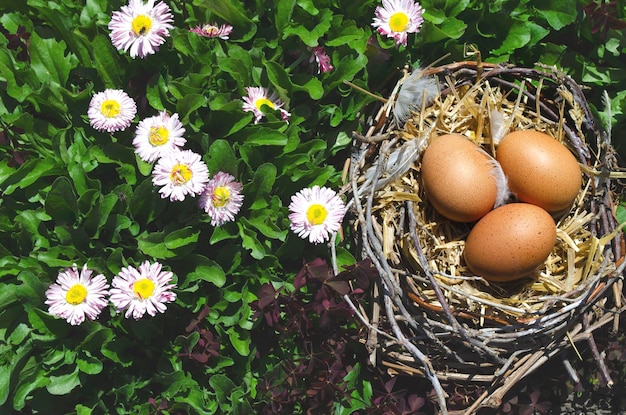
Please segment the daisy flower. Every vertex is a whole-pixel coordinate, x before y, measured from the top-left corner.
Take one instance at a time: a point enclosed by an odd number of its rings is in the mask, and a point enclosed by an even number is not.
[[[80,273],[75,263],[72,267],[66,269],[58,274],[56,282],[50,285],[45,294],[47,298],[45,302],[49,307],[50,314],[64,318],[72,325],[79,325],[85,320],[85,316],[92,320],[96,319],[109,301],[104,298],[108,296],[108,290],[109,286],[105,277],[100,274],[92,278],[91,276],[93,272],[84,265]]]
[[[175,113],[170,116],[166,111],[161,111],[159,115],[147,118],[141,121],[136,130],[136,136],[133,141],[136,152],[142,160],[150,163],[161,157],[177,150],[185,144],[186,140],[182,137],[185,131],[179,119],[179,115]]]
[[[331,63],[331,60],[325,50],[323,46],[318,46],[310,49],[312,54],[309,60],[310,64],[311,62],[316,61],[318,68],[317,73],[326,73],[334,69]]]
[[[162,270],[162,265],[158,262],[151,264],[146,260],[138,269],[130,266],[122,268],[119,274],[113,278],[110,293],[110,300],[116,308],[118,313],[125,311],[125,318],[133,317],[137,321],[147,312],[151,316],[155,316],[157,312],[163,313],[166,309],[165,303],[174,301],[177,295],[170,290],[177,286],[170,283],[173,276],[172,272]]]
[[[162,187],[159,192],[163,198],[169,197],[171,201],[182,201],[188,194],[192,196],[202,193],[209,179],[207,166],[201,159],[200,155],[190,150],[177,150],[160,158],[153,170],[153,185]]]
[[[290,213],[288,217],[291,222],[291,229],[300,237],[304,239],[308,238],[311,243],[320,243],[330,239],[330,235],[337,232],[340,228],[341,222],[345,213],[345,204],[333,190],[325,187],[316,186],[310,188],[306,188],[300,191],[291,197],[291,201],[289,208]]]
[[[418,32],[423,22],[423,10],[419,3],[412,0],[382,0],[382,7],[378,6],[375,11],[376,16],[373,20],[372,26],[381,34],[394,39],[396,44],[406,46],[407,44],[407,34]]]
[[[160,2],[154,6],[155,0],[149,0],[145,3],[141,0],[129,0],[129,4],[121,7],[120,11],[114,12],[107,28],[111,31],[110,37],[113,44],[118,50],[128,51],[133,59],[137,56],[142,58],[157,51],[159,46],[165,42],[165,37],[169,36],[169,29],[173,28],[172,24],[173,18],[170,9],[165,3]]]
[[[88,116],[91,126],[99,131],[106,131],[110,133],[126,129],[131,123],[137,112],[136,103],[123,90],[107,89],[105,91],[96,93],[91,99],[88,110]]]
[[[225,223],[234,220],[235,216],[239,211],[242,205],[244,197],[241,193],[242,188],[242,184],[236,181],[232,175],[220,171],[209,181],[203,193],[200,195],[199,202],[200,207],[211,217],[211,226],[220,226]]]
[[[246,87],[247,96],[243,97],[244,102],[243,107],[243,111],[253,112],[255,116],[255,124],[259,122],[264,116],[262,109],[264,105],[274,110],[280,110],[282,117],[285,122],[287,123],[291,114],[282,108],[283,104],[274,92],[270,95],[267,88],[259,87]]]
[[[229,25],[224,25],[218,26],[216,22],[213,24],[205,24],[201,26],[197,26],[189,29],[189,31],[205,37],[213,38],[217,37],[225,40],[229,39],[229,34],[233,31],[233,26]]]

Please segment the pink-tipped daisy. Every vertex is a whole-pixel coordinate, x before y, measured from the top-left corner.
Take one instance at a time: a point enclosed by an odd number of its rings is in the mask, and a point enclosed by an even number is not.
[[[291,114],[282,108],[280,108],[284,105],[274,92],[270,95],[267,88],[261,87],[246,87],[247,96],[243,97],[244,102],[243,107],[243,111],[253,112],[255,116],[255,124],[259,122],[265,115],[261,107],[266,106],[271,109],[280,111],[284,121],[287,123]]]
[[[179,120],[179,116],[175,113],[170,116],[166,111],[161,111],[159,115],[150,117],[143,120],[138,125],[133,143],[136,152],[142,160],[150,163],[181,148],[187,142],[183,136],[185,129]]]
[[[345,204],[333,189],[322,187],[316,185],[311,188],[307,188],[303,189],[291,197],[291,202],[289,206],[290,213],[288,217],[291,223],[291,229],[300,237],[304,239],[308,238],[310,242],[316,244],[329,240],[331,235],[337,232],[340,228],[341,223],[345,214]]]
[[[205,24],[201,26],[197,26],[189,29],[189,31],[197,34],[204,37],[215,38],[219,38],[225,40],[229,39],[229,36],[233,29],[233,26],[229,25],[225,25],[218,26],[216,22],[213,24]]]
[[[114,12],[108,27],[111,32],[110,37],[113,44],[118,50],[128,51],[133,59],[138,56],[143,58],[150,54],[154,54],[165,41],[165,37],[169,36],[169,29],[173,28],[173,16],[168,5],[163,2],[155,4],[155,0],[149,0],[145,3],[141,0],[129,0],[129,4],[121,7],[120,11]]]
[[[408,33],[413,33],[418,32],[423,22],[423,10],[420,4],[412,0],[382,0],[382,6],[378,6],[375,11],[376,16],[373,20],[372,26],[381,34],[394,39],[396,44],[406,46]]]
[[[204,190],[209,179],[209,174],[207,166],[201,159],[200,155],[190,150],[177,150],[160,158],[154,168],[153,173],[153,184],[161,187],[159,191],[163,199],[169,197],[171,201],[180,201],[184,200],[186,195],[197,196]]]
[[[100,274],[92,278],[93,270],[88,269],[85,264],[80,272],[75,263],[72,267],[66,269],[58,274],[56,282],[50,285],[45,294],[47,298],[45,302],[49,307],[50,314],[64,318],[72,325],[79,325],[85,320],[85,316],[94,321],[98,317],[102,310],[108,303],[107,299],[109,286],[105,277]]]
[[[334,69],[333,65],[331,64],[331,60],[325,50],[323,46],[312,47],[311,50],[312,54],[309,60],[311,64],[314,60],[317,64],[318,68],[317,73],[326,73]]]
[[[126,129],[132,122],[137,112],[136,102],[128,96],[124,91],[115,89],[106,89],[106,90],[95,94],[91,99],[88,110],[88,116],[91,126],[99,131],[106,131],[110,133]]]
[[[200,195],[199,202],[200,207],[211,217],[211,226],[220,226],[227,222],[234,221],[236,215],[239,211],[242,205],[244,197],[241,193],[242,188],[242,184],[236,181],[232,175],[220,171],[209,181],[203,193]]]
[[[151,264],[146,260],[137,269],[131,266],[125,267],[113,278],[110,293],[110,300],[116,308],[118,313],[125,311],[125,318],[133,317],[137,321],[147,312],[150,316],[155,316],[157,312],[163,313],[166,309],[165,303],[174,301],[177,295],[170,290],[177,286],[170,283],[173,277],[172,272],[162,270],[162,265],[158,262]]]

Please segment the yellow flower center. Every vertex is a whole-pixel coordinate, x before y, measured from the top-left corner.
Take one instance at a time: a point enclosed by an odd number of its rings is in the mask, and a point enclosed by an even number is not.
[[[169,139],[169,130],[162,126],[157,127],[151,127],[149,134],[149,142],[154,146],[159,146],[163,145],[167,143]]]
[[[202,31],[208,36],[217,36],[219,29],[219,28],[213,25],[206,25],[202,27]]]
[[[255,101],[255,105],[257,109],[261,110],[263,105],[266,105],[273,109],[275,108],[275,107],[274,103],[270,100],[264,97],[262,98],[260,98]]]
[[[66,296],[66,300],[69,304],[73,305],[77,305],[82,303],[86,299],[87,295],[87,289],[81,284],[76,284],[67,291]]]
[[[151,28],[152,24],[152,20],[149,16],[145,15],[139,15],[133,19],[131,26],[133,33],[137,36],[142,36],[149,32]]]
[[[110,99],[104,101],[101,105],[101,114],[108,118],[112,118],[116,117],[120,114],[121,110],[121,106],[119,102],[115,100]]]
[[[402,12],[397,12],[390,16],[389,23],[390,29],[395,32],[401,32],[405,31],[407,26],[409,22],[409,17],[406,13]]]
[[[230,192],[228,188],[224,186],[221,186],[216,188],[214,192],[212,197],[212,201],[214,206],[220,208],[224,206],[229,202],[230,198]]]
[[[312,204],[307,210],[306,214],[308,222],[313,225],[318,225],[323,224],[327,216],[328,211],[323,205],[319,204]]]
[[[155,286],[154,282],[149,279],[145,278],[136,281],[133,285],[133,291],[140,299],[144,299],[149,298],[153,294]]]
[[[171,170],[170,174],[170,178],[171,182],[175,185],[181,185],[187,182],[192,178],[193,174],[190,168],[186,164],[179,163],[174,166]]]

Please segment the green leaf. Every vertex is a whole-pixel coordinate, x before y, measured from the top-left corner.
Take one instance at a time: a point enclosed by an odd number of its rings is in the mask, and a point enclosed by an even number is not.
[[[344,20],[343,16],[337,15],[333,19],[331,28],[329,32],[326,36],[325,46],[330,47],[339,47],[349,43],[355,40],[363,38],[365,35],[365,31],[357,26],[356,22],[352,20]]]
[[[95,375],[101,373],[103,368],[103,365],[101,361],[89,355],[79,357],[76,361],[77,367],[81,372],[88,374]]]
[[[313,16],[317,16],[319,14],[319,10],[315,5],[313,0],[298,0],[298,6],[300,7],[308,13]]]
[[[276,14],[275,21],[276,27],[280,33],[289,23],[291,19],[296,2],[296,0],[276,0]]]
[[[156,195],[155,189],[151,179],[147,178],[135,187],[129,200],[129,211],[133,219],[143,224],[150,224],[155,218],[166,206],[166,201]]]
[[[259,260],[263,259],[265,256],[265,249],[263,245],[259,240],[255,231],[251,229],[244,225],[243,221],[238,221],[237,223],[239,227],[240,233],[242,240],[242,246],[246,249],[250,251],[250,254],[254,259]]]
[[[294,35],[300,38],[305,45],[309,47],[313,47],[318,46],[320,37],[321,39],[330,30],[333,14],[330,9],[323,9],[316,17],[315,19],[308,20],[307,23],[312,21],[317,23],[314,27],[309,30],[302,24],[305,22],[299,22],[300,24],[293,23],[283,31],[283,40],[290,36]]]
[[[209,377],[209,384],[214,390],[216,394],[217,399],[220,405],[229,404],[229,398],[233,390],[237,388],[233,382],[228,376],[221,374],[217,374]]]
[[[279,227],[273,222],[274,218],[274,212],[270,210],[266,211],[262,211],[252,212],[250,217],[241,217],[239,220],[243,222],[247,227],[256,229],[262,233],[266,237],[279,240],[284,241],[288,231]]]
[[[68,178],[61,176],[54,181],[51,188],[46,197],[45,206],[46,213],[51,216],[52,219],[60,223],[75,223],[78,213],[78,208],[77,199],[71,183]]]
[[[210,244],[213,245],[221,241],[231,239],[235,239],[239,236],[237,230],[232,231],[232,227],[226,225],[215,227],[209,241]]]
[[[575,0],[550,0],[552,1],[543,2],[535,9],[537,14],[543,17],[554,30],[559,30],[575,21],[578,14],[577,1]]]
[[[252,146],[283,146],[287,144],[287,137],[282,133],[272,128],[261,126],[252,126],[251,128],[244,130],[239,134],[236,135],[237,137],[241,135],[244,139],[244,144]]]
[[[79,372],[78,367],[76,367],[73,372],[68,374],[57,376],[49,376],[50,383],[46,387],[49,393],[53,395],[65,395],[69,393],[73,390],[80,385]]]
[[[140,251],[149,256],[159,259],[164,259],[173,258],[178,255],[164,245],[165,232],[161,231],[162,232],[155,232],[151,233],[145,232],[141,234],[137,237],[137,245]]]
[[[218,139],[213,142],[209,148],[208,152],[209,158],[207,162],[207,166],[211,174],[220,171],[225,172],[237,177],[237,170],[238,160],[229,142],[222,139]]]
[[[182,290],[190,286],[192,282],[201,281],[206,281],[211,283],[218,287],[222,287],[226,281],[226,275],[221,266],[211,259],[198,254],[189,259],[196,264],[194,271],[188,273],[181,284],[179,285]]]
[[[8,170],[8,175],[4,176],[5,177],[0,176],[0,188],[4,196],[9,195],[17,189],[22,189],[26,188],[42,177],[55,176],[63,172],[53,159],[47,158],[42,159],[30,159],[23,164],[15,171]]]
[[[194,111],[206,104],[206,99],[204,95],[198,94],[188,94],[178,101],[176,107],[176,112],[179,114],[181,123],[185,124],[188,123],[190,114]]]
[[[228,328],[227,332],[232,345],[239,354],[243,356],[248,356],[250,353],[250,336],[249,332],[240,328],[236,326]]]
[[[439,25],[438,29],[445,37],[451,39],[459,39],[465,32],[466,27],[467,29],[467,24],[463,21],[454,17],[446,17],[444,21]]]
[[[346,249],[340,246],[336,246],[336,251],[337,265],[340,272],[345,266],[355,265],[356,261],[355,257]]]
[[[622,202],[617,208],[616,211],[616,217],[619,223],[622,224],[626,222],[626,202]]]
[[[245,14],[241,2],[233,0],[194,0],[193,4],[196,6],[200,6],[208,11],[213,13],[230,23],[236,26],[246,26],[251,21]]]
[[[4,404],[8,398],[10,390],[12,366],[10,365],[0,365],[0,405]]]
[[[43,39],[36,32],[32,32],[30,38],[29,51],[31,59],[31,67],[36,74],[38,79],[45,83],[49,82],[63,86],[66,84],[71,69],[76,62],[76,58],[72,55],[66,55],[67,49],[65,42],[57,41],[54,39]]]
[[[293,81],[294,81],[293,86],[295,91],[303,91],[308,93],[311,99],[318,100],[322,98],[324,94],[324,87],[322,83],[318,78],[314,77],[309,77],[308,79],[304,76],[294,76]],[[299,82],[300,78],[307,79],[302,83]]]
[[[183,228],[175,230],[167,235],[164,239],[164,244],[167,249],[173,250],[191,245],[195,246],[198,240],[200,230],[191,226],[188,226]]]
[[[251,200],[251,209],[257,209],[267,207],[269,196],[275,181],[277,171],[275,166],[270,163],[265,163],[258,167],[255,172],[252,182],[244,186],[244,193],[249,200]]]
[[[221,70],[230,74],[234,80],[236,80],[240,85],[244,86],[248,86],[251,84],[250,71],[250,65],[246,65],[241,59],[227,57],[219,60],[218,62],[218,66]]]
[[[500,47],[491,51],[492,54],[497,56],[511,53],[515,50],[523,47],[530,46],[535,44],[549,33],[549,31],[535,23],[528,21],[515,20],[510,30]]]
[[[444,9],[448,17],[455,17],[459,14],[467,9],[469,4],[470,4],[470,0],[446,0],[446,5],[445,3]]]

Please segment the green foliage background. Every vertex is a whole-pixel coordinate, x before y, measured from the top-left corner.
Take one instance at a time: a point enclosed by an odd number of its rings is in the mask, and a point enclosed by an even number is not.
[[[610,14],[583,12],[597,3],[577,0],[423,0],[425,22],[420,33],[410,35],[406,49],[376,35],[371,25],[378,0],[215,0],[167,1],[175,17],[175,30],[156,54],[134,60],[112,47],[107,28],[111,13],[126,3],[118,0],[20,1],[0,0],[0,276],[0,413],[29,413],[88,414],[95,413],[148,414],[167,398],[170,413],[256,413],[268,398],[258,393],[260,379],[288,356],[298,357],[303,351],[289,345],[259,360],[253,337],[259,328],[251,306],[260,287],[269,282],[290,291],[303,261],[328,256],[328,246],[312,246],[289,231],[286,207],[295,191],[317,184],[339,189],[344,160],[349,157],[350,132],[361,129],[372,98],[343,84],[345,79],[384,97],[399,78],[402,67],[425,65],[450,52],[446,62],[476,58],[464,55],[465,45],[475,45],[486,61],[532,66],[537,62],[558,66],[588,88],[588,98],[605,124],[611,118],[617,150],[626,151],[621,132],[626,123],[625,3],[617,0]],[[245,203],[236,221],[215,229],[191,198],[176,204],[160,198],[151,182],[150,166],[136,158],[131,144],[135,127],[111,135],[91,129],[86,114],[91,95],[107,88],[123,89],[138,101],[138,121],[162,110],[178,113],[186,131],[187,147],[203,155],[210,172],[227,171],[244,184]],[[131,322],[107,308],[97,321],[73,327],[47,313],[44,292],[60,270],[77,262],[111,277],[128,265],[136,266],[145,260],[160,260],[176,277],[178,299],[162,315]],[[273,113],[257,125],[241,108],[246,86],[265,86],[278,93],[292,114],[289,124]],[[201,332],[185,329],[206,306],[209,310],[201,324],[220,339],[219,354],[201,366],[184,356],[202,341]],[[355,400],[336,403],[338,414],[367,407],[372,398],[365,379],[354,373],[346,380],[355,386]],[[230,40],[207,39],[188,32],[189,27],[213,21],[234,25]],[[321,75],[309,62],[309,47],[325,46],[335,70]],[[338,245],[341,266],[355,263],[349,237]],[[605,89],[611,98],[612,115],[605,113],[600,96]],[[372,35],[380,50],[367,44]],[[379,60],[381,50],[389,54],[388,60]]]

